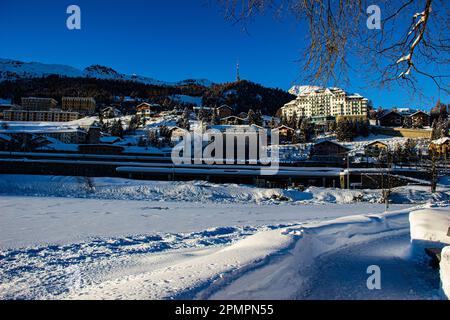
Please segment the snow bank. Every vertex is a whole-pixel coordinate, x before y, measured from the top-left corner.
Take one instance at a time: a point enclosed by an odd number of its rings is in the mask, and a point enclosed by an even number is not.
[[[378,239],[394,233],[407,233],[408,227],[407,217],[410,211],[400,211],[387,214],[375,215],[362,215],[336,219],[331,221],[310,223],[301,226],[262,231],[221,249],[191,255],[186,259],[173,258],[170,264],[159,267],[152,264],[153,270],[93,284],[69,293],[63,297],[69,299],[191,299],[294,299],[299,290],[303,289],[307,279],[307,270],[313,265],[316,258],[320,255],[349,245]]]
[[[377,215],[363,215],[346,217],[325,222],[311,223],[296,227],[285,228],[283,234],[292,236],[290,244],[277,253],[266,257],[266,263],[262,265],[256,265],[252,268],[247,266],[244,273],[234,280],[235,275],[230,275],[231,279],[226,280],[226,276],[222,276],[218,281],[199,294],[196,298],[205,299],[296,299],[298,294],[306,289],[310,273],[310,269],[314,269],[314,264],[317,258],[323,254],[349,246],[383,238],[396,234],[403,234],[408,232],[408,223],[407,218],[410,211],[400,211]]]
[[[116,200],[143,200],[201,202],[232,203],[281,203],[286,202],[294,204],[316,203],[325,204],[329,203],[346,204],[361,202],[377,203],[381,197],[381,190],[353,190],[326,188],[311,187],[304,191],[293,189],[283,189],[259,188],[249,185],[227,184],[216,184],[203,181],[142,181],[118,178],[93,178],[61,176],[7,175],[9,174],[0,175],[0,194],[9,195],[53,197],[86,198]],[[449,188],[442,188],[435,194],[431,194],[428,189],[418,186],[408,186],[393,190],[392,202],[396,204],[405,204],[422,203],[432,201],[436,203],[448,203],[450,199]]]
[[[192,293],[203,288],[210,279],[220,279],[226,273],[247,265],[257,263],[266,256],[289,245],[291,237],[278,230],[273,230],[265,232],[258,233],[226,248],[217,250],[211,250],[202,255],[190,254],[189,260],[182,257],[174,257],[169,264],[151,271],[119,278],[90,286],[70,293],[63,298],[68,299],[154,299],[190,297]]]
[[[41,176],[19,175],[0,175],[0,194],[11,195],[46,196],[126,200],[182,201],[191,202],[249,203],[265,203],[290,200],[292,196],[296,200],[304,200],[313,198],[310,194],[299,191],[286,191],[279,189],[266,189],[243,185],[229,184],[215,184],[202,181],[191,181],[187,182],[173,181],[143,181],[115,178],[90,178],[63,176]]]
[[[409,217],[411,238],[414,242],[433,242],[437,243],[450,244],[450,235],[448,234],[450,229],[450,208],[441,208],[425,209],[411,212]]]
[[[420,210],[411,212],[409,217],[411,238],[413,244],[417,250],[423,250],[424,248],[441,247],[445,244],[450,244],[450,208],[446,207],[447,208],[437,208]],[[448,246],[443,248],[441,254],[440,269],[441,287],[444,294],[450,300],[450,246]]]
[[[450,301],[450,246],[446,246],[442,251],[441,256],[440,268],[441,284],[443,292]]]

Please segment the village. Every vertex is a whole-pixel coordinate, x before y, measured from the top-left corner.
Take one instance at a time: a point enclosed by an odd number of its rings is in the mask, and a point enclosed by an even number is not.
[[[94,98],[62,97],[61,103],[51,98],[23,97],[21,105],[1,104],[0,147],[4,172],[93,176],[122,176],[133,178],[164,180],[200,180],[247,183],[263,186],[317,185],[327,187],[357,188],[364,187],[381,188],[382,175],[374,169],[385,168],[397,176],[394,185],[404,185],[414,179],[436,182],[439,176],[447,173],[450,148],[447,107],[438,103],[431,113],[407,108],[390,110],[369,110],[368,100],[359,95],[350,95],[338,88],[303,87],[296,100],[281,106],[276,115],[263,115],[259,110],[236,114],[232,108],[226,105],[210,107],[186,103],[177,105],[173,110],[164,110],[159,104],[141,101],[136,102],[133,114],[123,115],[118,106],[97,106]],[[243,140],[245,151],[241,154],[233,151],[230,157],[223,143],[223,152],[212,151],[221,157],[212,162],[205,159],[196,159],[194,168],[175,166],[171,157],[173,148],[185,139],[186,134],[206,135],[211,132]],[[252,153],[250,148],[260,144],[249,137],[254,133],[268,135],[268,154],[276,154],[276,161],[282,170],[273,177],[262,177],[258,171],[263,165],[261,152]],[[205,148],[212,142],[204,139],[200,148]],[[276,131],[277,139],[273,141],[271,134]],[[87,161],[82,167],[79,163],[80,159]],[[152,163],[150,171],[144,163]],[[209,169],[205,173],[195,169]],[[33,162],[23,161],[25,157]],[[241,170],[225,172],[230,169]]]
[[[332,303],[332,309],[302,302],[309,301],[386,300],[412,300],[411,304],[401,307],[402,314],[424,304],[417,301],[450,300],[450,144],[449,29],[447,24],[450,1],[378,1],[374,3],[357,0],[315,1],[231,0],[209,1],[114,1],[80,1],[67,5],[54,1],[3,1],[0,7],[2,42],[0,57],[0,300],[5,306],[12,301],[140,300],[147,311],[163,315],[160,319],[261,317],[269,319],[287,319],[306,312],[309,305],[314,314],[342,308],[345,316],[356,312],[348,303]],[[17,313],[17,302],[12,302],[12,312]]]

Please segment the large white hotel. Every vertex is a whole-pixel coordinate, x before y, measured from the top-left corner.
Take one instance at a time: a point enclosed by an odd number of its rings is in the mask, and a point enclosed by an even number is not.
[[[284,105],[281,109],[281,114],[287,119],[291,118],[295,113],[297,117],[308,117],[312,118],[321,117],[327,117],[331,116],[336,117],[342,116],[347,117],[354,117],[363,118],[367,116],[368,108],[368,99],[358,94],[350,94],[339,88],[324,88],[312,87],[312,89],[304,90],[301,91],[296,99]]]

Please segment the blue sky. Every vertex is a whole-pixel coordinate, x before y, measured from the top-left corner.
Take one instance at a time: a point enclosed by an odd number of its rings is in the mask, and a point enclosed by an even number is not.
[[[298,61],[304,46],[306,28],[290,19],[276,20],[270,15],[258,17],[248,27],[248,32],[244,32],[241,26],[225,20],[222,10],[215,0],[173,0],[157,1],[131,0],[123,1],[89,0],[28,0],[0,0],[0,57],[27,61],[66,64],[81,68],[94,64],[110,66],[120,72],[130,74],[134,73],[166,81],[175,81],[190,78],[205,78],[215,82],[234,81],[236,59],[240,61],[242,78],[273,87],[287,89],[301,77],[301,66]],[[428,98],[424,100],[401,88],[391,90],[370,88],[356,76],[350,75],[351,83],[347,90],[358,92],[373,100],[376,106],[412,106],[429,107],[438,99],[438,90],[430,80],[421,81],[420,85]],[[69,31],[66,27],[66,8],[72,4],[80,5],[82,13],[82,31]],[[448,96],[441,95],[441,100],[449,102]]]

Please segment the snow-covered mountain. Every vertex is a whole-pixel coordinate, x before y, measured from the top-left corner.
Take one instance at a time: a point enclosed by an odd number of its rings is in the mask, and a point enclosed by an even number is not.
[[[166,82],[147,77],[134,74],[130,75],[122,74],[111,68],[99,65],[93,65],[81,70],[70,66],[57,64],[47,64],[36,62],[25,62],[8,59],[4,59],[0,58],[0,81],[37,78],[41,78],[51,75],[58,75],[64,77],[81,77],[103,79],[133,81],[146,84],[157,85],[171,86],[191,84],[196,84],[204,86],[210,86],[214,83],[205,79],[191,79],[178,82]]]
[[[294,85],[289,89],[289,93],[290,93],[297,96],[303,94],[318,90],[323,88],[318,86],[302,85]]]

